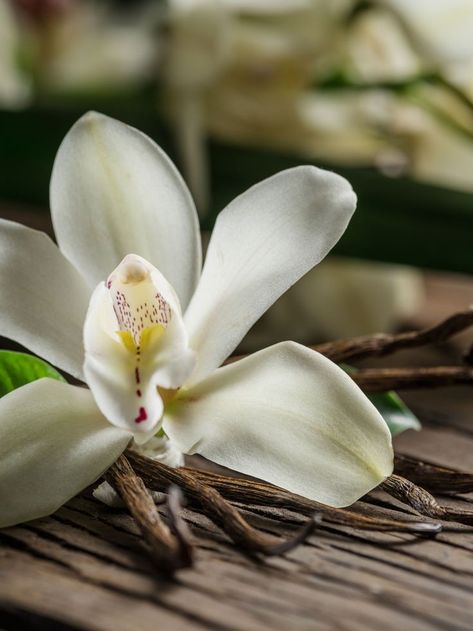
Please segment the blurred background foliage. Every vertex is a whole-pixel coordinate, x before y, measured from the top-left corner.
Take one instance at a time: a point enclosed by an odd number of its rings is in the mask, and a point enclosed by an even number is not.
[[[166,149],[183,172],[196,200],[203,229],[210,229],[220,209],[245,188],[283,168],[308,162],[338,171],[349,179],[359,197],[359,209],[334,254],[350,258],[331,258],[303,280],[256,326],[250,346],[287,336],[287,327],[297,319],[296,337],[302,341],[392,329],[416,313],[423,296],[421,273],[404,265],[473,273],[471,234],[473,210],[473,0],[158,0],[118,2],[94,0],[0,0],[0,198],[4,204],[29,205],[41,214],[48,206],[48,182],[55,153],[68,128],[85,110],[96,109],[142,129]]]

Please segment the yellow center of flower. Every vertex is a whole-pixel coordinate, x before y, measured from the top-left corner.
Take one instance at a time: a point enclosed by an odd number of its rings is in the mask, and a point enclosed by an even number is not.
[[[120,266],[119,271],[111,275],[107,282],[107,286],[111,293],[114,309],[120,330],[119,334],[126,347],[131,351],[144,346],[151,340],[156,341],[156,336],[161,336],[170,321],[172,314],[170,306],[155,286],[146,267],[138,260],[131,259]]]
[[[130,354],[134,363],[133,374],[136,396],[138,400],[138,411],[133,423],[140,424],[148,419],[148,411],[143,403],[144,393],[150,361],[152,362],[161,340],[172,318],[172,311],[168,302],[157,288],[152,273],[142,260],[130,254],[112,274],[107,282],[119,328],[116,333],[121,342]],[[173,398],[178,390],[158,388],[157,393],[162,399],[165,406]]]

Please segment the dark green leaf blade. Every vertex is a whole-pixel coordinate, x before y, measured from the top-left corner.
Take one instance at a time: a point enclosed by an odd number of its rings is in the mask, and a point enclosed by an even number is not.
[[[407,406],[395,391],[386,391],[388,392],[375,393],[366,395],[377,409],[385,421],[393,437],[409,429],[420,430],[422,425],[419,420]],[[352,375],[357,372],[357,368],[343,362],[340,366],[347,374]]]
[[[0,397],[4,396],[10,392],[26,384],[41,378],[46,377],[58,380],[64,382],[66,381],[61,374],[46,362],[29,354],[4,350],[0,350]]]
[[[378,410],[386,422],[393,437],[409,429],[418,430],[422,428],[419,420],[394,391],[390,391],[383,393],[376,393],[367,396]]]

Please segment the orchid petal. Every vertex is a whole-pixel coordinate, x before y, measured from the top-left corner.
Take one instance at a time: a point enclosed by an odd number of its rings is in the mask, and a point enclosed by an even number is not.
[[[199,453],[217,463],[270,482],[317,501],[337,507],[349,505],[383,481],[392,472],[393,454],[389,430],[379,413],[352,380],[338,367],[324,356],[292,342],[285,342],[266,349],[218,370],[203,382],[183,393],[170,405],[163,426],[168,436],[185,453]]]
[[[172,390],[180,387],[192,371],[195,362],[194,353],[187,347],[187,335],[184,328],[178,299],[173,289],[159,271],[142,258],[135,255],[128,255],[109,277],[107,283],[100,283],[93,294],[84,326],[85,361],[84,370],[87,382],[102,413],[116,426],[143,434],[156,430],[163,413],[164,405],[162,397],[157,388]]]
[[[198,362],[190,382],[195,383],[210,374],[234,349],[257,319],[295,282],[324,258],[344,232],[355,208],[356,197],[349,183],[339,175],[309,166],[302,166],[285,171],[265,180],[234,200],[218,217],[210,242],[201,279],[185,316],[191,347],[197,352]]]
[[[82,378],[83,349],[82,344],[82,328],[90,293],[85,282],[77,271],[61,253],[47,235],[7,220],[0,219],[0,294],[2,298],[2,307],[0,325],[0,334],[19,343],[77,378]]]
[[[197,215],[192,199],[179,173],[164,152],[147,136],[135,129],[108,117],[92,112],[82,117],[69,131],[59,149],[54,166],[51,183],[51,203],[53,223],[60,248],[85,276],[93,288],[130,252],[135,252],[153,263],[169,280],[175,288],[183,305],[187,305],[200,272],[201,260],[201,249]]]
[[[5,395],[0,402],[0,528],[48,515],[101,476],[123,451],[131,439],[131,435],[110,425],[99,412],[89,391],[48,379],[40,379]]]

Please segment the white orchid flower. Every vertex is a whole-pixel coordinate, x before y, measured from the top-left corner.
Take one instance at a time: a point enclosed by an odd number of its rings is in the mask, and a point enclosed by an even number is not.
[[[355,196],[347,181],[333,173],[306,166],[284,171],[251,188],[222,211],[215,226],[202,274],[200,237],[195,206],[180,176],[163,151],[142,133],[105,116],[89,113],[75,124],[62,143],[55,162],[51,185],[52,216],[59,248],[43,234],[6,220],[0,222],[0,290],[2,297],[2,332],[86,383],[90,390],[42,378],[10,393],[0,400],[0,525],[5,526],[48,514],[100,476],[116,459],[133,437],[141,443],[163,430],[174,446],[186,453],[197,452],[221,464],[264,479],[335,507],[350,504],[391,474],[393,453],[388,428],[372,404],[341,369],[319,354],[291,342],[278,344],[227,366],[219,368],[253,324],[273,302],[299,278],[321,260],[342,235],[355,208]]]

